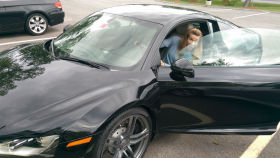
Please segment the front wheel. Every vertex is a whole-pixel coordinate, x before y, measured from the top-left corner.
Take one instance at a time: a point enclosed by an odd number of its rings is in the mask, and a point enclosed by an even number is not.
[[[122,113],[112,120],[106,127],[104,131],[100,136],[98,141],[94,148],[93,153],[93,158],[142,158],[146,150],[150,140],[152,132],[152,124],[151,119],[148,113],[144,110],[140,108],[134,108],[126,111]]]
[[[31,15],[27,18],[25,26],[26,31],[32,35],[39,35],[43,34],[47,31],[48,27],[48,22],[45,16],[41,14],[37,13]]]

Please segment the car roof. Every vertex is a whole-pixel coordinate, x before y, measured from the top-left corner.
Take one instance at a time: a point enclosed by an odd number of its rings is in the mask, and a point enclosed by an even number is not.
[[[0,0],[0,6],[4,7],[13,6],[28,5],[46,4],[58,2],[60,0]]]
[[[126,5],[109,8],[100,11],[103,12],[120,15],[135,18],[165,25],[176,19],[185,18],[196,19],[203,18],[214,19],[214,17],[206,13],[199,11],[191,9],[184,8],[171,6],[164,5],[144,4],[134,4],[130,5]]]

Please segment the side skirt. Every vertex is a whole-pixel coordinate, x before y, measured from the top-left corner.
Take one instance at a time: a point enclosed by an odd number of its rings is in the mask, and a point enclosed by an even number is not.
[[[218,134],[225,135],[270,135],[276,132],[278,123],[272,123],[274,124],[264,125],[260,125],[252,127],[253,126],[249,127],[231,128],[229,127],[209,128],[196,128],[192,129],[180,128],[169,128],[161,129],[160,132],[165,132],[180,133],[199,134],[215,134],[220,135]]]

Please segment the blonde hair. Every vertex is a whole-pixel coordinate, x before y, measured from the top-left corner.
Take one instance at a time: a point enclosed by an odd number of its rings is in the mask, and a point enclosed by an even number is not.
[[[183,38],[181,38],[178,48],[178,52],[179,51],[186,47],[187,45],[187,41],[190,35],[192,34],[197,36],[202,37],[202,33],[199,29],[195,28],[191,28],[187,29],[187,30]]]

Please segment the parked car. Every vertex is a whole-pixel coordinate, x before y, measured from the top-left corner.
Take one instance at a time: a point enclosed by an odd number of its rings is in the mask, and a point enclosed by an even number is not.
[[[32,35],[41,35],[45,33],[48,29],[48,25],[53,26],[64,22],[64,13],[62,9],[62,3],[58,0],[0,0],[0,33],[5,33],[9,32],[22,31],[24,30]]]
[[[54,39],[40,43],[26,44],[15,47],[0,53],[0,157],[14,157],[99,158],[141,158],[154,134],[162,132],[213,134],[273,134],[280,119],[279,80],[280,82],[279,31],[260,29],[243,29],[229,22],[202,12],[184,8],[156,5],[126,5],[102,10],[90,15],[71,27],[67,26],[64,33]],[[169,67],[160,66],[160,61],[164,54],[160,48],[163,40],[172,34],[180,34],[189,23],[201,30],[204,36],[200,39],[203,44],[203,50],[193,63],[187,59],[183,58],[176,61]]]

